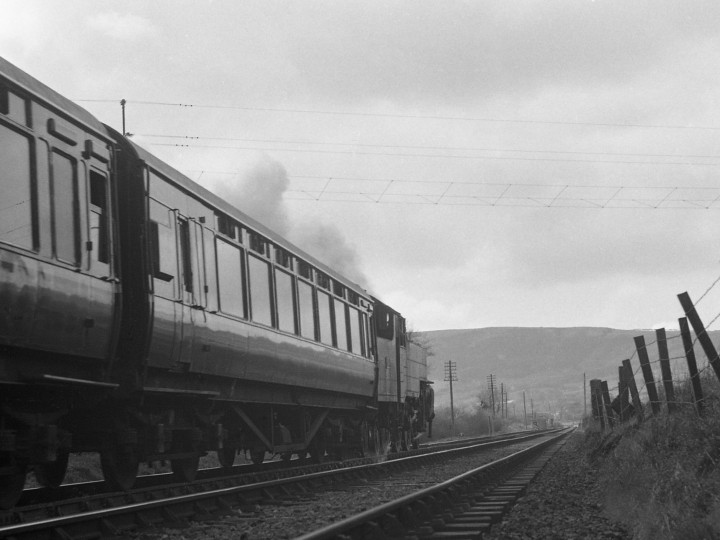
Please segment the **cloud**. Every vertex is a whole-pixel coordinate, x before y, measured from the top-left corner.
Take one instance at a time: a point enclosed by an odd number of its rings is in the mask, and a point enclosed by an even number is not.
[[[114,11],[92,15],[87,19],[88,25],[92,28],[112,38],[125,41],[133,41],[159,33],[159,29],[151,22],[147,19],[133,14],[122,14]]]
[[[662,210],[541,210],[527,211],[506,232],[506,241],[500,243],[505,258],[508,274],[516,284],[531,288],[547,287],[549,283],[569,285],[609,279],[614,279],[620,282],[633,278],[642,280],[644,276],[664,276],[668,278],[689,273],[698,268],[715,268],[717,256],[706,248],[712,241],[714,214],[702,211],[685,212],[681,228],[672,211]]]
[[[707,2],[691,5],[674,2],[599,2],[516,1],[510,2],[427,3],[405,2],[346,4],[344,9],[331,9],[321,2],[289,8],[298,25],[312,30],[301,33],[288,51],[312,92],[332,94],[339,99],[375,100],[389,96],[397,101],[412,99],[414,103],[441,97],[456,102],[476,102],[497,94],[532,95],[547,86],[584,86],[590,81],[604,84],[635,79],[649,68],[663,63],[679,42],[700,39],[715,31],[714,27],[720,19],[720,5]]]

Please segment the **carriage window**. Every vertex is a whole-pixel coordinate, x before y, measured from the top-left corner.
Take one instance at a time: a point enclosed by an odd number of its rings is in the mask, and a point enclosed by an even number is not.
[[[333,281],[333,291],[335,295],[344,298],[344,295],[345,287],[341,284],[336,281]]]
[[[202,231],[204,242],[203,240],[205,275],[206,309],[210,312],[216,312],[219,310],[218,301],[218,275],[216,263],[215,235],[211,229],[206,228]]]
[[[376,308],[375,317],[375,321],[378,337],[390,340],[394,339],[394,315],[385,306],[378,304]]]
[[[27,103],[25,99],[17,95],[5,88],[0,87],[0,113],[6,115],[13,120],[23,125],[28,125],[27,107]]]
[[[184,291],[193,292],[193,278],[191,253],[190,230],[188,221],[184,219],[178,219],[178,226],[180,242],[180,250],[183,278]]]
[[[313,291],[313,287],[309,284],[299,280],[298,285],[298,295],[300,322],[300,335],[309,339],[315,339],[315,325],[314,314]]]
[[[325,289],[330,290],[330,279],[327,275],[323,274],[320,272],[316,272],[317,282],[318,286],[319,286]]]
[[[233,239],[238,239],[238,226],[230,217],[223,214],[216,214],[217,224],[217,228],[220,233]]]
[[[26,248],[33,248],[32,189],[31,179],[30,142],[25,136],[0,125],[0,190],[1,195],[0,202],[0,241],[11,243]]]
[[[270,281],[270,267],[269,263],[254,256],[249,256],[249,272],[250,294],[252,320],[268,326],[272,326],[271,296]]]
[[[348,295],[348,299],[351,304],[355,305],[359,305],[359,295],[355,292],[349,289],[347,291]]]
[[[304,261],[300,260],[298,262],[298,273],[303,277],[307,279],[312,280],[312,269],[309,264]]]
[[[331,297],[325,292],[318,290],[317,292],[318,308],[318,318],[320,334],[320,341],[325,344],[333,346],[331,309]]]
[[[167,207],[151,199],[150,204],[150,220],[148,230],[152,262],[152,272],[155,279],[154,286],[155,293],[164,297],[174,299],[175,295],[173,280],[177,271],[175,234],[170,217],[172,213]]]
[[[350,351],[359,355],[364,355],[364,347],[361,339],[360,314],[359,310],[351,306],[349,308],[349,315],[350,339],[351,337],[350,346]]]
[[[345,309],[345,304],[339,300],[334,300],[336,331],[337,348],[344,350],[349,350],[347,336],[347,325]]]
[[[106,177],[96,171],[90,171],[90,226],[91,230],[90,237],[97,262],[109,263],[109,246],[107,200],[107,184]]]
[[[217,242],[217,264],[219,291],[220,308],[222,312],[233,315],[245,318],[245,305],[243,285],[242,258],[242,250],[228,243],[218,239]]]
[[[288,252],[281,248],[275,248],[275,259],[276,263],[282,266],[291,270],[293,269],[292,258]]]
[[[294,288],[293,277],[289,274],[280,270],[275,269],[277,305],[278,327],[280,330],[291,333],[296,333],[295,322],[294,295]]]
[[[369,329],[368,318],[368,314],[363,312],[361,315],[361,331],[362,335],[363,355],[371,359],[373,353],[372,348]]]
[[[78,219],[76,169],[75,163],[67,157],[53,151],[52,176],[55,253],[58,259],[75,264],[78,262]]]
[[[254,233],[250,232],[249,234],[250,240],[250,248],[258,253],[262,254],[266,254],[266,241],[260,236]]]

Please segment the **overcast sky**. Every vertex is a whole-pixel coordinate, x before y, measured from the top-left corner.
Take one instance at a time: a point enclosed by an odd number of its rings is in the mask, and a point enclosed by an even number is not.
[[[675,295],[686,290],[697,300],[720,275],[720,148],[720,3],[716,1],[543,0],[391,1],[104,1],[4,0],[0,28],[0,55],[84,107],[104,122],[121,130],[120,99],[127,99],[126,128],[137,143],[332,265],[342,265],[349,276],[404,314],[416,330],[502,326],[604,326],[618,328],[673,327],[682,314]],[[708,322],[720,311],[720,285],[699,304],[700,315]]]

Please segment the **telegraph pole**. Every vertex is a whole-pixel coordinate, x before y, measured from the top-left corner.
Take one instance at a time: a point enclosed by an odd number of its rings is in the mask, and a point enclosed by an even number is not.
[[[494,375],[492,374],[487,377],[488,383],[488,389],[490,390],[491,396],[491,403],[492,417],[495,417],[495,405],[494,390],[495,386]]]
[[[533,427],[535,422],[534,405],[533,400],[531,397],[531,419],[533,423]]]
[[[504,395],[504,387],[503,383],[501,383],[500,388],[500,395],[501,407],[500,411],[501,415],[500,414],[501,419],[505,417],[504,408],[505,404]]]
[[[125,99],[121,99],[120,104],[121,104],[122,116],[122,133],[124,137],[126,134],[126,130],[125,111],[126,101]]]
[[[587,416],[587,390],[586,375],[584,372],[583,376],[584,384],[583,383],[584,389],[584,413],[583,418],[581,424],[583,428],[585,427],[584,423]]]
[[[455,432],[454,417],[453,387],[453,381],[457,381],[457,369],[456,362],[450,361],[445,361],[445,376],[444,381],[448,381],[450,385],[451,416],[451,432],[453,436]]]

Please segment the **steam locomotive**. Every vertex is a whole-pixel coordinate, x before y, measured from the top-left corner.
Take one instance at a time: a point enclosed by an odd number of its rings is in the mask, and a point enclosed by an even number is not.
[[[11,508],[19,498],[28,472],[33,471],[40,485],[58,486],[64,479],[70,452],[99,452],[105,480],[116,489],[129,489],[134,483],[140,461],[167,460],[179,481],[193,480],[201,456],[214,450],[222,466],[231,466],[240,450],[258,464],[269,454],[317,461],[415,446],[419,435],[432,427],[433,402],[425,351],[407,339],[403,316],[355,284],[94,118],[91,114],[0,57],[0,508]]]

